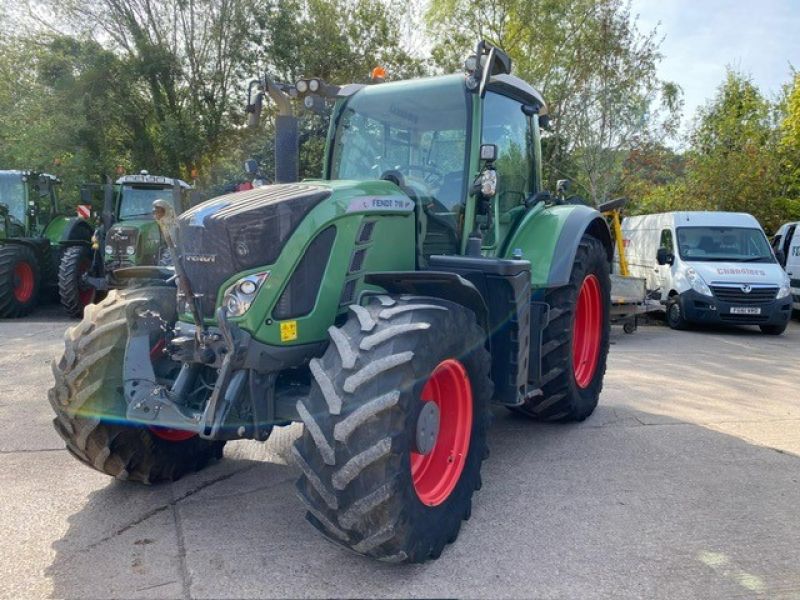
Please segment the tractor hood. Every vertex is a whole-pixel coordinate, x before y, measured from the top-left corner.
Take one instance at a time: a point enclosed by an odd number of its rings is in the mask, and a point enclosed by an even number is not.
[[[355,212],[411,212],[415,204],[393,184],[385,181],[364,182],[348,181],[308,181],[300,183],[270,185],[227,195],[199,204],[178,217],[178,243],[183,267],[196,294],[201,294],[207,299],[202,305],[204,316],[213,318],[215,301],[220,287],[227,279],[238,273],[275,263],[286,243],[303,220],[318,206],[327,205],[335,209],[324,214],[344,215]],[[320,217],[318,231],[328,223],[330,217]]]

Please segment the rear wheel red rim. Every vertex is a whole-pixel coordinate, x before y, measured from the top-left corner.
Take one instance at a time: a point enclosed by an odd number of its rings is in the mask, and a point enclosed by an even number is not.
[[[600,282],[596,275],[590,274],[585,277],[580,288],[576,305],[574,319],[572,352],[575,383],[581,388],[585,388],[590,385],[596,372],[600,351],[602,332],[603,303]]]
[[[13,274],[14,282],[14,286],[13,291],[15,299],[19,302],[24,303],[30,300],[33,294],[35,281],[33,268],[27,261],[22,261],[16,264]]]
[[[79,263],[78,270],[78,280],[79,300],[82,306],[84,307],[93,302],[95,293],[95,289],[84,280],[84,275],[88,273],[91,267],[91,261],[88,259],[84,259]]]
[[[420,501],[429,506],[441,505],[453,492],[462,474],[468,454],[473,422],[473,401],[470,381],[466,369],[457,359],[447,359],[437,365],[422,390],[421,399],[435,403],[439,410],[439,431],[434,445],[430,452],[425,455],[412,451],[410,458],[413,486]]]

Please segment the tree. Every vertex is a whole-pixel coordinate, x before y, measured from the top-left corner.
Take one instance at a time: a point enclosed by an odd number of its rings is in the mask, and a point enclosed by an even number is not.
[[[680,89],[672,83],[668,85],[656,78],[656,66],[660,58],[656,32],[640,33],[628,4],[620,0],[501,0],[475,5],[465,0],[433,0],[428,16],[429,25],[440,42],[433,49],[433,57],[443,68],[454,69],[464,57],[464,53],[477,39],[484,38],[506,50],[514,60],[516,74],[539,87],[550,107],[552,130],[544,145],[545,166],[552,188],[555,179],[567,176],[575,180],[596,203],[605,200],[619,188],[624,158],[629,149],[651,137],[674,133],[677,115],[681,109]]]

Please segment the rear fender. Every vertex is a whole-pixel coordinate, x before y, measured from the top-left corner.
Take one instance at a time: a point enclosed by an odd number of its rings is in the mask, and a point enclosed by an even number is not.
[[[512,235],[506,246],[505,257],[509,257],[517,251],[521,251],[522,257],[531,261],[531,284],[534,289],[559,287],[568,284],[579,243],[583,235],[588,233],[600,240],[606,250],[609,262],[613,261],[613,246],[611,234],[606,221],[596,209],[581,205],[556,205],[539,210],[533,209],[524,218]]]

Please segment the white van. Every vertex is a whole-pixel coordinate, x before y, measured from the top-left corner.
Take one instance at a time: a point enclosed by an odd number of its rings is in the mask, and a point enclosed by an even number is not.
[[[791,315],[792,303],[789,278],[779,263],[758,221],[751,215],[743,213],[709,212],[673,212],[625,218],[622,225],[623,239],[631,276],[646,278],[651,297],[658,298],[665,306],[668,324],[675,329],[685,329],[689,323],[714,323],[758,325],[764,333],[779,335],[785,330]]]
[[[791,291],[793,300],[793,307],[795,311],[800,311],[800,226],[800,222],[795,222],[782,225],[773,237],[772,244],[776,254],[784,266],[787,274],[790,278]],[[797,314],[800,318],[800,312]]]

